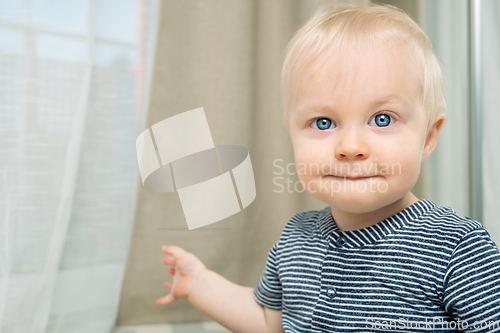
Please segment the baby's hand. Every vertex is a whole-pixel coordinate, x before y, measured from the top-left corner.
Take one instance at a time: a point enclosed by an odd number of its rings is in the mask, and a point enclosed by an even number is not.
[[[174,257],[164,257],[163,262],[167,265],[172,266],[169,271],[172,276],[173,274],[173,281],[165,281],[164,286],[172,291],[165,297],[157,299],[156,304],[168,304],[173,302],[179,298],[187,298],[200,277],[207,269],[203,263],[194,255],[177,246],[162,246],[162,251]]]

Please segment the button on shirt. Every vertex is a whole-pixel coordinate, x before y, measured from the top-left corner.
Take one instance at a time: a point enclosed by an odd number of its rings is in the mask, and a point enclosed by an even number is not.
[[[345,245],[346,241],[347,240],[343,237],[341,236],[337,238],[336,243],[337,246],[342,247]]]
[[[468,218],[459,216],[450,208],[440,206],[429,200],[422,199],[397,214],[368,228],[350,231],[340,231],[336,226],[329,206],[320,211],[305,211],[298,213],[290,219],[279,239],[269,252],[266,268],[254,291],[254,298],[261,304],[269,308],[282,310],[282,322],[285,332],[455,332],[459,331],[476,332],[500,332],[500,253],[488,233],[481,224]]]
[[[331,287],[328,287],[326,291],[327,295],[331,298],[334,298],[336,295],[336,291],[334,287],[330,286]]]

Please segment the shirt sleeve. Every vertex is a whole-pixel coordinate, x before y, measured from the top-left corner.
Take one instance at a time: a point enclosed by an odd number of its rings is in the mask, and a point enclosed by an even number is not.
[[[277,242],[269,252],[266,266],[260,280],[254,289],[254,296],[257,302],[269,308],[278,310],[282,309],[282,285],[278,274],[277,259]]]
[[[500,332],[500,254],[497,247],[486,230],[481,227],[466,234],[455,249],[449,262],[445,278],[443,300],[446,311],[453,315],[455,323],[463,323],[457,327],[462,332]]]

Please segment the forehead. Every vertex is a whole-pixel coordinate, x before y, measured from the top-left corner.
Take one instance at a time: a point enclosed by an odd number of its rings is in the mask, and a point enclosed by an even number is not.
[[[408,47],[395,43],[378,43],[374,44],[349,46],[335,52],[327,51],[303,69],[297,72],[293,78],[292,87],[295,83],[295,89],[290,106],[291,110],[299,111],[313,105],[334,104],[345,105],[361,101],[373,103],[381,101],[414,103],[421,98],[423,91],[422,71],[414,55]]]

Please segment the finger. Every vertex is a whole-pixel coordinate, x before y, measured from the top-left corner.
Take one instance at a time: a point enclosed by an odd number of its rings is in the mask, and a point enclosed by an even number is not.
[[[173,284],[171,281],[165,281],[164,284],[165,287],[169,289],[171,289]]]
[[[175,268],[171,267],[173,268],[169,268],[171,269],[169,271],[171,275],[175,275]]]
[[[165,297],[157,299],[156,302],[159,305],[163,305],[172,303],[175,299],[172,294],[170,294]]]
[[[163,259],[163,263],[170,266],[175,266],[176,264],[176,259],[172,257],[167,257]]]
[[[189,253],[180,247],[173,245],[169,245],[171,246],[162,246],[162,251],[175,257],[176,258],[180,258],[185,255]]]

